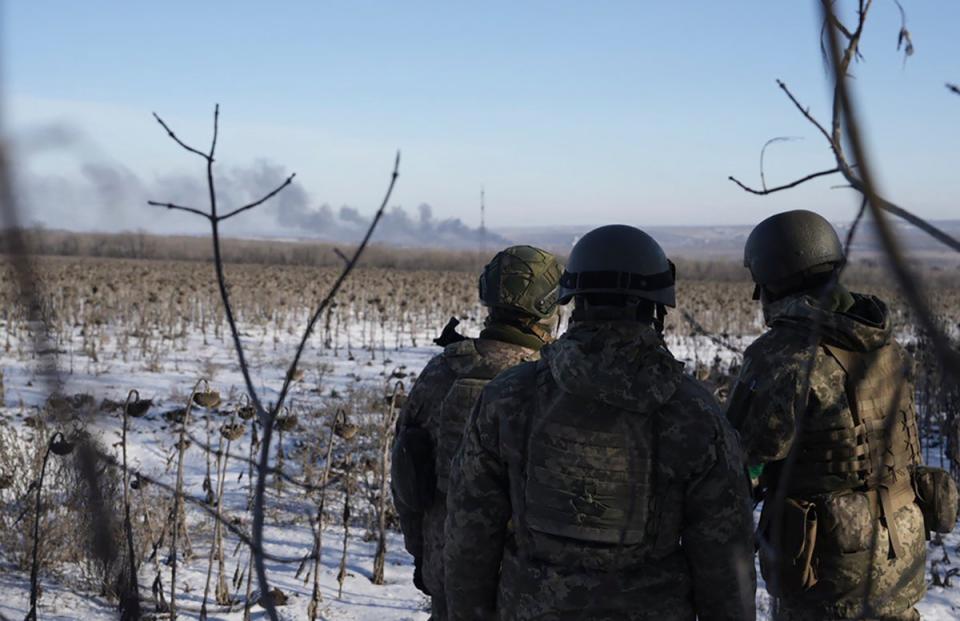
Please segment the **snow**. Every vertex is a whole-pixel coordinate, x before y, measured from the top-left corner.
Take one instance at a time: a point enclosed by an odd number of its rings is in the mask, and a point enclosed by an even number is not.
[[[96,361],[78,351],[79,335],[74,335],[60,361],[64,395],[83,393],[122,402],[130,389],[138,389],[142,398],[155,400],[148,416],[131,420],[128,447],[130,467],[172,484],[177,463],[167,466],[176,439],[162,413],[184,405],[197,378],[206,376],[228,404],[236,404],[244,386],[228,336],[190,333],[149,355],[132,350],[124,356],[109,336],[101,343]],[[422,327],[414,347],[408,335],[368,333],[366,327],[352,326],[349,352],[343,335],[336,351],[325,349],[319,337],[311,338],[300,368],[306,372],[303,380],[295,384],[288,403],[301,420],[301,430],[283,435],[292,476],[303,476],[296,454],[310,444],[326,446],[331,407],[363,388],[385,392],[402,375],[407,386],[438,348],[423,345],[443,327],[441,323]],[[384,586],[371,581],[376,542],[362,523],[351,523],[346,576],[340,597],[337,580],[343,531],[339,525],[342,494],[329,498],[328,525],[322,531],[323,548],[319,584],[322,597],[319,618],[339,620],[421,620],[429,618],[429,600],[412,586],[412,562],[397,531],[388,533]],[[311,551],[314,539],[309,521],[316,511],[315,500],[289,485],[282,493],[270,487],[271,516],[265,534],[269,553],[296,558]],[[118,619],[115,605],[85,588],[70,567],[43,570],[39,619]],[[37,376],[37,360],[24,363],[14,338],[14,346],[0,356],[6,398],[0,419],[24,439],[28,434],[22,419],[44,403],[49,389]],[[243,332],[253,379],[265,402],[275,399],[299,336],[295,331],[265,328]],[[181,559],[177,580],[181,619],[198,619],[203,595],[212,530],[210,518],[191,505],[187,515],[195,556]],[[297,563],[267,562],[271,584],[290,597],[287,604],[278,608],[282,619],[306,619],[313,583],[297,576]],[[29,607],[29,574],[15,569],[0,549],[0,618],[22,619]],[[670,337],[669,342],[677,357],[691,364],[734,360],[732,353],[702,337]],[[960,617],[960,576],[956,576],[951,587],[931,587],[920,606],[924,619],[943,620]],[[226,469],[224,511],[247,528],[245,464],[231,458]],[[195,445],[186,451],[185,491],[199,497],[207,470],[206,455]],[[121,424],[117,413],[86,412],[85,421],[106,446],[115,443]],[[941,575],[960,558],[960,529],[945,537],[941,546],[932,541],[927,565],[947,554],[951,565],[936,565]],[[228,584],[236,568],[246,568],[247,555],[234,534],[225,533],[225,567]],[[203,440],[208,416],[214,430],[227,419],[195,407],[191,433]],[[158,566],[144,560],[140,574],[141,593],[148,595]],[[210,604],[208,619],[234,621],[244,618],[241,610],[223,611]],[[761,585],[757,597],[761,618],[769,618],[769,600]],[[250,432],[232,445],[231,453],[246,455]],[[170,567],[158,565],[169,598]],[[467,321],[461,330],[475,335],[480,326]],[[265,618],[264,610],[255,604],[251,619]],[[232,588],[231,592],[243,596],[246,587]],[[735,344],[743,347],[750,339],[738,339]]]

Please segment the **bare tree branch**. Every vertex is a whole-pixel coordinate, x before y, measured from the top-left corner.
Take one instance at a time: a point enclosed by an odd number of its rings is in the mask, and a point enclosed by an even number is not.
[[[868,161],[868,157],[861,136],[858,117],[853,100],[848,90],[842,64],[846,55],[840,57],[839,46],[835,32],[828,28],[831,56],[835,72],[836,87],[842,116],[847,128],[849,144],[858,163],[859,178],[851,179],[851,183],[856,180],[867,201],[867,205],[874,219],[881,242],[888,257],[891,269],[923,328],[930,336],[941,364],[955,378],[960,377],[960,354],[952,349],[949,338],[942,332],[925,300],[918,283],[918,277],[910,272],[895,234],[886,218],[885,200],[879,197]],[[832,11],[829,0],[820,0],[825,15]],[[862,20],[859,29],[863,27]]]
[[[844,147],[841,128],[843,118],[840,99],[839,85],[835,83],[833,110],[830,133],[810,112],[808,108],[802,105],[783,81],[778,79],[777,83],[794,105],[804,116],[826,139],[833,153],[837,163],[836,169],[811,174],[792,183],[770,189],[758,190],[747,186],[732,176],[727,177],[744,190],[757,195],[763,195],[794,187],[819,176],[827,175],[834,171],[840,172],[852,188],[864,193],[865,187],[855,170],[858,164],[849,162]],[[846,78],[850,64],[855,59],[869,9],[872,5],[872,0],[860,0],[858,7],[858,23],[854,30],[845,27],[829,9],[822,19],[824,24],[833,24],[835,28],[828,28],[828,32],[841,34],[848,39],[847,45],[839,55],[838,59],[830,58],[830,66],[833,73]],[[906,221],[955,251],[960,252],[960,241],[934,225],[903,208],[880,196],[875,196],[872,204]],[[947,83],[947,88],[960,95],[960,87]],[[834,0],[825,0],[826,4],[832,5]]]
[[[286,399],[292,380],[294,370],[298,367],[301,356],[319,318],[333,300],[343,283],[352,271],[366,247],[386,208],[399,174],[400,151],[396,155],[393,171],[386,193],[363,239],[335,282],[310,319],[291,363],[275,405],[263,422],[263,437],[261,441],[261,448],[259,468],[261,473],[269,462],[269,452],[273,429],[273,421]],[[264,505],[266,477],[260,473],[257,478],[253,508],[253,543],[259,549],[263,544]],[[263,556],[257,555],[254,560],[257,571],[259,588],[263,594],[269,591]],[[276,611],[268,600],[267,611],[272,621],[277,621]]]
[[[159,207],[162,207],[173,210],[180,210],[204,217],[209,220],[211,216],[207,213],[195,208],[169,203],[163,203],[155,201],[148,201],[148,205]]]
[[[948,90],[955,94],[960,95],[960,87],[956,84],[950,83],[946,83],[945,86]]]
[[[727,178],[732,181],[744,190],[755,195],[766,195],[778,192],[784,190],[796,187],[806,182],[816,178],[839,173],[842,171],[838,168],[831,169],[813,173],[804,177],[787,184],[770,188],[766,188],[759,190],[747,186],[733,176]]]
[[[705,337],[714,343],[733,353],[743,356],[743,349],[733,344],[722,338],[711,333],[687,310],[682,310],[681,314],[685,321],[688,323],[695,333]]]
[[[291,184],[297,173],[292,173],[282,184],[258,200],[238,208],[224,215],[218,217],[218,221],[223,221],[250,209],[257,207],[270,199]]]
[[[339,248],[333,247],[333,251],[336,255],[338,257],[343,261],[345,265],[349,265],[350,260]]]
[[[777,136],[766,141],[761,149],[760,158],[760,171],[761,185],[765,191],[767,188],[765,178],[765,170],[764,161],[767,148],[772,144],[791,141],[802,140],[802,137],[788,136]]]
[[[253,384],[230,299],[223,267],[219,230],[220,221],[264,203],[292,182],[293,175],[277,188],[259,200],[239,208],[222,216],[217,214],[217,200],[213,167],[219,121],[219,104],[214,110],[214,126],[210,152],[205,154],[184,144],[155,113],[154,115],[171,137],[186,149],[205,158],[210,213],[205,214],[211,225],[214,264],[218,288],[241,371],[250,401],[255,408],[263,429],[252,512],[253,516],[251,543],[258,584],[262,593],[270,591],[265,564],[266,557],[263,548],[264,508],[266,480],[269,469],[270,449],[274,421],[284,402],[289,391],[293,375],[318,319],[330,304],[364,251],[387,205],[399,174],[400,152],[396,157],[392,175],[384,198],[361,243],[309,321],[287,373],[278,398],[269,411],[266,410]],[[262,602],[271,621],[277,621],[278,617],[274,604],[268,597]]]
[[[155,111],[153,114],[154,117],[167,133],[169,137],[175,141],[179,145],[186,150],[199,156],[205,159],[210,159],[211,156],[201,151],[186,144],[180,139],[176,135]]]
[[[816,119],[810,112],[809,108],[801,105],[800,103],[782,80],[777,79],[775,83],[780,87],[795,106],[805,117],[805,118],[817,128],[827,141],[832,147],[833,141],[831,136],[823,126]]]
[[[293,557],[275,555],[267,552],[255,546],[250,536],[237,526],[231,518],[222,515],[219,519],[221,525],[235,535],[256,554],[263,554],[266,559],[276,563],[291,564],[301,562],[305,559],[313,559],[313,554]],[[152,485],[167,492],[171,495],[176,495],[175,487],[156,478],[143,473],[133,467],[125,469],[117,460],[115,456],[96,450],[96,456],[109,467],[121,471],[125,471],[140,480],[142,484]],[[215,507],[211,506],[207,499],[184,493],[180,493],[180,498],[189,503],[200,508],[212,518],[217,520]]]
[[[219,115],[219,105],[220,104],[216,103],[214,112],[213,133],[210,150],[208,156],[210,160],[213,160],[217,144],[218,135]]]

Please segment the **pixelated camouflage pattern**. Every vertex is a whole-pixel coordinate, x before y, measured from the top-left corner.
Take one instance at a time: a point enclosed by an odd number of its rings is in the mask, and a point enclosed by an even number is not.
[[[586,322],[574,324],[562,338],[541,350],[542,363],[523,363],[501,374],[485,388],[453,464],[448,497],[447,540],[444,550],[448,607],[451,619],[565,619],[734,620],[753,619],[755,583],[751,515],[741,453],[735,433],[724,420],[715,399],[694,380],[682,375],[682,365],[675,361],[653,329],[634,322]],[[527,528],[522,514],[526,442],[536,432],[536,398],[573,402],[588,399],[626,419],[656,417],[656,433],[646,444],[654,447],[654,489],[647,538],[635,545],[605,544],[555,536]],[[569,489],[577,489],[572,476]]]
[[[821,342],[854,351],[867,352],[891,346],[910,369],[906,353],[892,338],[886,306],[876,297],[853,294],[855,304],[845,312],[821,311],[813,297],[801,295],[788,297],[763,308],[770,329],[746,349],[741,373],[727,403],[727,415],[739,433],[750,466],[766,464],[760,485],[764,487],[777,480],[795,438],[797,418],[804,403],[804,430],[846,429],[854,425],[845,390],[845,372],[824,347],[810,348],[811,331],[818,320],[821,325]],[[895,520],[904,554],[892,559],[889,537],[883,521],[872,517],[865,494],[850,491],[850,482],[837,477],[835,486],[824,489],[824,477],[806,479],[794,472],[787,486],[789,496],[823,502],[826,497],[847,494],[843,499],[830,498],[834,524],[821,524],[814,557],[820,582],[803,595],[781,599],[784,619],[853,619],[864,613],[863,604],[868,603],[867,618],[911,618],[913,606],[925,593],[924,574],[925,550],[923,522],[919,507],[912,503],[896,511]],[[915,426],[912,376],[906,376],[903,390],[907,395],[906,423]],[[810,353],[814,356],[808,398],[802,394]],[[870,556],[875,528],[877,532],[875,553]],[[872,587],[865,599],[865,587]]]
[[[434,456],[453,455],[456,447],[440,447],[441,438],[450,443],[449,433],[445,437],[441,432],[443,428],[444,400],[460,377],[493,377],[500,371],[523,361],[535,359],[538,354],[532,349],[511,343],[486,339],[468,339],[447,346],[443,352],[430,360],[417,379],[399,416],[397,426],[398,430],[404,426],[419,426],[428,430],[434,443]],[[446,514],[446,499],[441,489],[432,505],[423,513],[407,511],[400,503],[396,503],[407,551],[420,559],[424,582],[432,597],[433,605],[432,619],[441,620],[446,618],[444,607],[443,566],[444,525]],[[465,422],[474,404],[470,403],[461,416]]]

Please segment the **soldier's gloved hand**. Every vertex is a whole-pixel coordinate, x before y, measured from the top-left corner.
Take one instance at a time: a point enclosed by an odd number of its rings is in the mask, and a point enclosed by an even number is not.
[[[423,577],[421,564],[423,559],[419,556],[414,557],[415,565],[413,580],[415,587],[426,595],[430,596],[431,594],[424,582]]]

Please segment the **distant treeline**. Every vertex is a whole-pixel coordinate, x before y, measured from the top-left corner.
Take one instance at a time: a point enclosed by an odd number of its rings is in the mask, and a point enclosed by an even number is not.
[[[140,232],[112,233],[82,233],[34,228],[24,232],[27,243],[32,253],[40,255],[207,262],[213,257],[209,237],[156,235]],[[229,238],[222,241],[222,252],[226,262],[272,265],[294,265],[327,267],[343,265],[337,250],[349,256],[356,246],[313,241],[258,240]],[[487,251],[414,248],[406,248],[374,244],[367,248],[360,262],[363,266],[405,270],[432,270],[478,272],[499,248],[490,247]],[[711,258],[672,257],[676,264],[679,279],[727,282],[741,282],[749,279],[749,274],[740,262],[731,257]],[[882,259],[874,256],[855,260],[848,268],[847,281],[866,284],[892,284]],[[923,273],[925,282],[932,286],[944,285],[951,289],[957,287],[957,268],[916,262],[913,267]],[[10,254],[10,245],[8,236],[0,232],[0,254]]]
[[[59,230],[27,229],[25,233],[26,242],[32,253],[39,255],[194,261],[206,262],[213,258],[210,237],[177,235],[154,235],[142,232],[106,233],[79,233]],[[312,241],[256,240],[237,238],[222,239],[222,254],[226,262],[274,265],[336,266],[343,264],[343,260],[337,253],[337,249],[348,257],[355,249],[356,245]],[[366,266],[410,270],[429,269],[455,271],[470,271],[481,268],[486,259],[480,251],[402,248],[373,244],[366,249],[360,263]],[[9,254],[10,246],[7,234],[0,234],[0,253]]]

